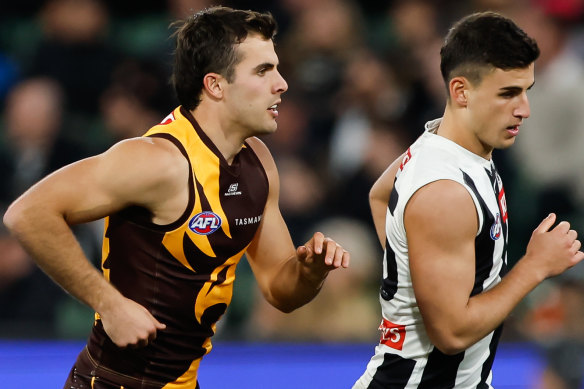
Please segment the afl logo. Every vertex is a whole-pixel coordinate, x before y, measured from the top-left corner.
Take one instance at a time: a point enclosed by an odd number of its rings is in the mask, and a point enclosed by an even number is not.
[[[498,240],[501,236],[502,231],[502,227],[500,219],[500,215],[501,214],[497,213],[495,220],[490,230],[490,235],[493,240]]]
[[[214,232],[221,226],[222,222],[221,218],[216,214],[210,211],[206,211],[197,214],[190,220],[189,225],[190,229],[197,234],[202,235],[208,235]]]

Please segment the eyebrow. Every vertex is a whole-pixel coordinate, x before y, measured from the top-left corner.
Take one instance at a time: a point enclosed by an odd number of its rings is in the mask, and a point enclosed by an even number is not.
[[[507,86],[509,87],[504,87],[499,89],[503,92],[513,92],[518,93],[522,91],[523,89],[522,87],[516,86]],[[525,90],[530,90],[535,84],[535,82],[534,82]]]
[[[272,63],[266,62],[261,64],[260,64],[255,67],[254,70],[257,71],[264,69],[265,70],[269,70],[275,68],[276,65]]]

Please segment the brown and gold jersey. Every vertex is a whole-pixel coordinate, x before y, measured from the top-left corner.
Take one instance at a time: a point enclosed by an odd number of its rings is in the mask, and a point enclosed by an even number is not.
[[[126,209],[106,219],[103,249],[102,266],[106,278],[127,297],[145,306],[158,320],[167,325],[166,329],[158,332],[157,338],[146,347],[121,349],[114,345],[104,331],[98,315],[88,345],[89,354],[95,363],[106,369],[115,371],[126,383],[125,387],[149,387],[182,388],[195,386],[198,366],[202,357],[211,350],[210,337],[214,334],[216,322],[225,311],[231,300],[236,266],[255,234],[261,220],[269,191],[268,180],[264,168],[250,146],[245,144],[230,166],[189,112],[179,106],[162,123],[149,130],[144,136],[165,138],[173,142],[189,162],[191,173],[189,177],[189,202],[184,214],[171,225],[158,225],[151,223],[147,210],[136,207]]]

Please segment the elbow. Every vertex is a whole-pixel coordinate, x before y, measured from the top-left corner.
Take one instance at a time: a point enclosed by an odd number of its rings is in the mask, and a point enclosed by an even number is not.
[[[6,211],[3,216],[3,223],[9,231],[14,232],[19,224],[21,220],[21,212],[19,212],[17,208],[18,208],[17,204],[13,203]]]
[[[274,305],[275,308],[282,312],[287,314],[292,312],[298,308],[298,307],[293,306],[289,305]]]
[[[437,349],[441,352],[446,355],[455,355],[465,351],[465,350],[472,345],[462,337],[457,335],[453,333],[446,333],[442,332],[442,333],[429,334],[431,341]]]
[[[299,304],[292,301],[288,301],[272,299],[268,299],[268,301],[273,307],[282,312],[287,314],[292,312],[301,307],[304,304]]]
[[[21,198],[13,202],[4,213],[3,218],[3,223],[4,225],[12,235],[17,236],[27,231],[30,225],[34,222],[39,220],[45,208],[35,207],[31,207],[29,203]]]
[[[373,207],[378,197],[377,193],[376,192],[375,187],[372,187],[369,192],[369,194],[368,198],[370,207]]]
[[[458,342],[435,342],[434,344],[437,349],[444,354],[450,356],[458,354],[465,351],[467,347],[462,345]]]

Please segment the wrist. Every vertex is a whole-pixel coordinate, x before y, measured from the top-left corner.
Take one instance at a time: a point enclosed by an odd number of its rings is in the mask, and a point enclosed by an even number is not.
[[[520,278],[536,286],[547,278],[547,274],[540,268],[536,266],[536,262],[532,260],[532,254],[526,253],[517,263],[513,268],[517,268],[516,272],[520,274]]]
[[[317,272],[313,269],[308,267],[304,265],[301,265],[300,272],[300,278],[306,283],[312,286],[316,289],[320,289],[328,275],[329,271],[327,270],[321,272]]]

